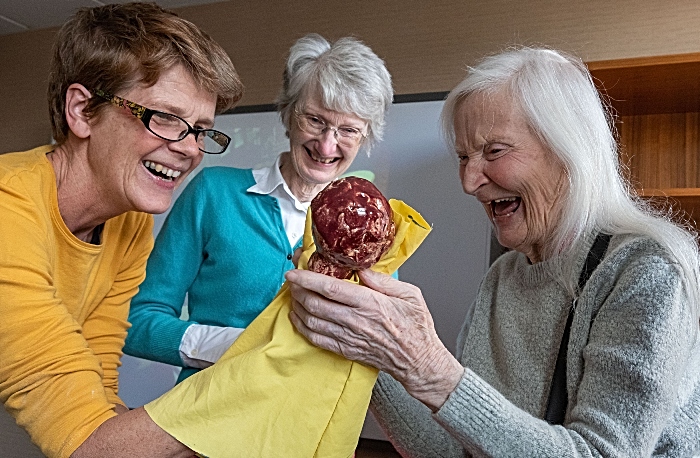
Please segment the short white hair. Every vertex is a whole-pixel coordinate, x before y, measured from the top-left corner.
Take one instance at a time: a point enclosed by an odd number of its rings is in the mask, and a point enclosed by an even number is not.
[[[278,111],[285,127],[289,131],[295,110],[312,91],[318,91],[325,108],[335,111],[352,114],[368,122],[367,140],[365,144],[367,151],[382,138],[385,125],[385,115],[393,100],[393,91],[391,77],[383,61],[366,45],[359,40],[351,37],[345,37],[331,43],[318,34],[310,34],[301,38],[291,47],[283,77],[283,86],[277,100]]]
[[[525,116],[527,124],[545,146],[560,158],[566,170],[569,184],[568,194],[563,197],[563,214],[550,242],[543,253],[546,258],[575,251],[586,235],[600,231],[611,235],[626,234],[648,236],[667,249],[680,267],[685,277],[685,284],[690,300],[697,304],[699,261],[696,232],[689,225],[675,222],[672,213],[655,210],[638,197],[622,173],[612,115],[598,91],[586,66],[580,59],[562,52],[549,49],[524,47],[510,50],[486,58],[469,70],[467,76],[447,96],[441,116],[443,134],[453,150],[455,141],[454,122],[455,111],[463,100],[474,94],[493,94],[504,90]],[[572,256],[562,256],[563,262],[554,273],[574,296],[576,292],[577,273]]]

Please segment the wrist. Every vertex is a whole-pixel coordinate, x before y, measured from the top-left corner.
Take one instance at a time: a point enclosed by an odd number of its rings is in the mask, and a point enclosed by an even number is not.
[[[447,349],[443,347],[439,354],[424,358],[424,364],[416,368],[404,385],[409,394],[420,401],[428,407],[434,412],[440,409],[459,383],[464,373],[464,368],[452,355]]]

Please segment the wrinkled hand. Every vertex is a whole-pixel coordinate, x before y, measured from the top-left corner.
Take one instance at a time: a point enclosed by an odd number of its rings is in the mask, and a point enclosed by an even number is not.
[[[308,271],[294,270],[286,273],[293,299],[290,319],[299,331],[313,344],[341,355],[348,359],[375,367],[390,374],[405,386],[408,392],[434,410],[439,409],[460,380],[464,369],[439,340],[432,319],[419,288],[413,285],[396,280],[386,275],[367,270],[359,272],[364,286]]]

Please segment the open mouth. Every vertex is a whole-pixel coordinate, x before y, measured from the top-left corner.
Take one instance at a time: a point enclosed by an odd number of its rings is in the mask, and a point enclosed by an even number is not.
[[[312,153],[309,149],[305,147],[307,153],[310,158],[314,161],[323,164],[330,164],[336,162],[341,159],[339,157],[327,158],[323,158],[315,156]]]
[[[150,173],[159,178],[166,181],[172,181],[181,175],[181,171],[174,170],[164,166],[162,164],[146,160],[142,162],[146,168]]]
[[[517,197],[506,197],[508,198],[496,199],[490,202],[492,213],[495,217],[505,217],[509,216],[519,209],[521,202],[521,198]]]

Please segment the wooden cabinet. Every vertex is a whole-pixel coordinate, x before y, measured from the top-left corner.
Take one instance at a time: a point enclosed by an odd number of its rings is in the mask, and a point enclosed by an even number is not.
[[[660,203],[669,202],[677,209],[683,209],[693,221],[700,222],[700,53],[591,62],[587,64],[599,88],[606,92],[617,115],[617,125],[621,148],[621,160],[627,167],[633,184],[641,195]]]

